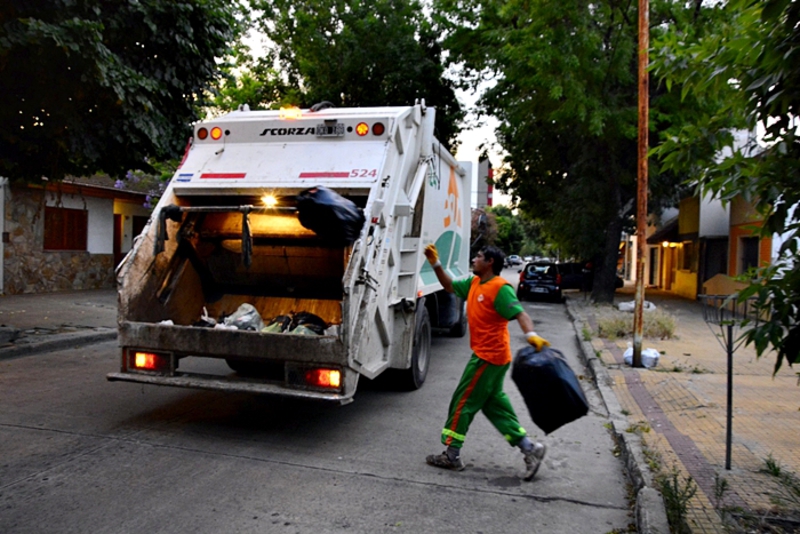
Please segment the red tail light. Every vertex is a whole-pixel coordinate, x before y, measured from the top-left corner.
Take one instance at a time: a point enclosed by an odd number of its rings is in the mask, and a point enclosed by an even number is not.
[[[129,368],[137,370],[164,372],[170,372],[170,359],[169,355],[143,351],[131,351],[129,354]]]
[[[519,279],[520,282],[524,281],[525,275],[525,274],[524,270],[520,272]]]
[[[327,388],[338,389],[341,384],[341,373],[339,370],[331,369],[310,369],[305,372],[305,380],[308,385]]]
[[[556,277],[556,284],[560,286],[562,281],[562,276],[559,274],[557,274]]]

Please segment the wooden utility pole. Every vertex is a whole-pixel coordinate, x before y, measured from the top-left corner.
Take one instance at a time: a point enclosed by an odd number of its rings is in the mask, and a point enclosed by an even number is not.
[[[648,185],[648,162],[647,158],[649,127],[649,80],[648,69],[649,31],[649,0],[639,0],[638,35],[638,159],[637,202],[637,260],[634,316],[633,367],[642,367],[643,309],[645,292],[644,285],[646,258],[646,236]]]

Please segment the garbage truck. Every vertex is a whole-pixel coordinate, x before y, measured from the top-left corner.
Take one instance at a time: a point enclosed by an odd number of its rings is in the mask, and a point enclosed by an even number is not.
[[[195,124],[184,158],[155,207],[149,221],[117,269],[120,370],[107,375],[108,380],[215,390],[249,392],[344,403],[352,402],[360,379],[388,373],[392,382],[410,390],[421,388],[428,373],[432,332],[463,336],[467,329],[465,302],[444,291],[422,252],[430,242],[437,246],[444,269],[455,279],[469,273],[470,163],[460,164],[434,136],[435,108],[420,100],[409,106],[340,109],[326,104],[309,109],[249,110],[246,105],[225,115]],[[315,227],[303,221],[303,202],[322,192],[360,220],[348,226],[350,239],[342,239],[336,212]]]

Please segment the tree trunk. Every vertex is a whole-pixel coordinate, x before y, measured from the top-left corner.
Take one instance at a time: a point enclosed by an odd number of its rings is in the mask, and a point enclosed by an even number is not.
[[[592,300],[597,303],[612,303],[615,291],[615,286],[617,265],[623,222],[619,216],[615,216],[611,220],[608,225],[605,233],[606,237],[603,256],[596,262],[595,269],[592,292]]]

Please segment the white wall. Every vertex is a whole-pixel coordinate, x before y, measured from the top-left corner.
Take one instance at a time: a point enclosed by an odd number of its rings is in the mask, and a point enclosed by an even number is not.
[[[730,213],[729,204],[723,205],[722,201],[718,199],[712,198],[711,193],[706,193],[701,200],[700,204],[699,223],[699,228],[698,233],[699,237],[719,237],[728,235],[730,227]]]

